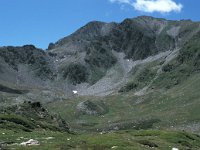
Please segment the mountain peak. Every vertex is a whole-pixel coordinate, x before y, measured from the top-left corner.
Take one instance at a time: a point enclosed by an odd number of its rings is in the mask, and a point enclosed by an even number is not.
[[[150,16],[148,16],[142,15],[144,16],[139,16],[135,18],[132,19],[137,19],[150,20],[167,20],[163,18],[158,18]]]

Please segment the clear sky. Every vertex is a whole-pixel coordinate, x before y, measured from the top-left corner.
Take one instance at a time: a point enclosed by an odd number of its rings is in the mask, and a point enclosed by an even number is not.
[[[91,21],[95,20],[107,22],[113,22],[111,21],[120,22],[127,18],[131,18],[142,15],[147,15],[156,17],[160,17],[173,20],[176,19],[190,19],[196,21],[200,21],[200,0],[0,0],[0,46],[9,46],[7,45],[19,46],[27,44],[33,44],[40,48],[46,49],[50,42],[55,42],[60,39],[72,33],[82,26]]]

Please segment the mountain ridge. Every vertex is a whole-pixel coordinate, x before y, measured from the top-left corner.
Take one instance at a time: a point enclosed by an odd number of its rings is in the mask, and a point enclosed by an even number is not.
[[[62,38],[54,44],[51,42],[49,50],[45,51],[40,50],[33,46],[29,45],[21,47],[1,47],[1,56],[4,60],[6,65],[11,66],[8,71],[13,77],[18,76],[19,78],[13,79],[11,82],[15,84],[18,82],[27,85],[36,81],[39,87],[55,87],[60,88],[70,93],[72,90],[77,88],[76,84],[84,83],[85,82],[90,84],[85,87],[86,88],[95,84],[108,74],[109,70],[116,66],[121,67],[119,60],[128,61],[132,60],[133,62],[146,59],[151,56],[155,56],[160,53],[182,48],[184,44],[192,38],[200,29],[200,24],[197,22],[193,22],[189,20],[176,21],[172,21],[160,18],[155,18],[147,16],[142,16],[130,19],[126,19],[120,23],[107,23],[96,21],[90,22],[69,36]],[[25,58],[20,57],[19,51],[24,52]],[[19,81],[21,76],[27,80],[25,81]],[[72,65],[74,72],[68,71]],[[22,66],[20,71],[17,66]],[[119,58],[123,52],[123,58]],[[14,57],[8,59],[8,55]],[[31,73],[32,79],[28,78]],[[6,80],[5,76],[0,79]],[[62,82],[62,81],[66,82],[67,86]],[[29,62],[24,61],[24,59],[28,60]],[[79,70],[82,68],[86,68],[83,70]],[[37,51],[36,56],[34,53]]]

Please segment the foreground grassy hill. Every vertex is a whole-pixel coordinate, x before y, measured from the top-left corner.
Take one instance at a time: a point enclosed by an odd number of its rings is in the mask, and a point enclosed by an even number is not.
[[[29,150],[36,150],[34,149],[43,150],[66,149],[87,150],[91,149],[92,150],[106,150],[110,149],[129,150],[147,150],[151,149],[160,150],[168,150],[173,148],[177,148],[185,150],[187,149],[198,150],[200,147],[200,136],[193,134],[189,134],[185,132],[166,131],[158,130],[138,130],[140,131],[132,130],[126,130],[101,134],[97,133],[84,134],[80,135],[75,135],[64,133],[48,131],[36,131],[30,134],[31,133],[22,132],[14,130],[1,130],[3,134],[0,135],[1,143],[1,148],[4,149]],[[22,141],[26,141],[29,139],[35,139],[40,142],[40,146],[23,146],[19,145]]]

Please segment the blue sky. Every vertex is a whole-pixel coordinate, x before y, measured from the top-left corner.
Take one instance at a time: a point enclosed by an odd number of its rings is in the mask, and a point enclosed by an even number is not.
[[[160,17],[173,20],[176,19],[191,19],[195,21],[200,21],[200,9],[199,11],[200,1],[198,0],[0,0],[0,46],[9,46],[7,45],[19,46],[27,44],[33,44],[40,48],[46,49],[50,42],[55,42],[59,39],[68,35],[72,33],[76,30],[90,21],[97,20],[99,21],[112,22],[112,21],[119,22],[123,21],[126,18],[131,18],[142,15],[147,15],[156,17]]]

